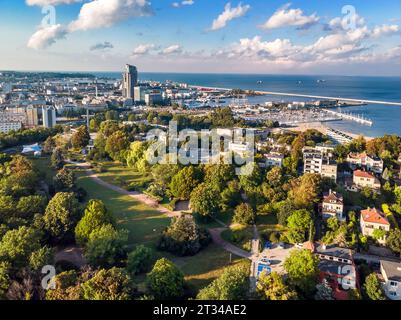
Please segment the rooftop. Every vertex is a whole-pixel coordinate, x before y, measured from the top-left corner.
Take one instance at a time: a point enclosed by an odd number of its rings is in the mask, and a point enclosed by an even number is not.
[[[387,276],[389,280],[398,281],[396,282],[401,282],[401,264],[400,262],[396,262],[384,260],[381,260],[381,265]]]
[[[338,247],[336,246],[328,246],[324,247],[323,245],[320,245],[316,248],[315,253],[330,256],[343,259],[352,260],[352,252],[350,249]]]
[[[365,210],[362,210],[361,213],[361,218],[366,222],[375,223],[377,224],[390,225],[390,224],[387,218],[384,213],[379,210],[375,208],[369,208]]]
[[[343,197],[342,195],[337,193],[337,192],[330,191],[329,193],[324,195],[324,202],[328,202],[332,203],[334,202],[339,204],[343,204]]]
[[[375,176],[372,174],[368,172],[360,170],[356,170],[355,172],[354,170],[354,176],[358,177],[363,178],[375,179]]]

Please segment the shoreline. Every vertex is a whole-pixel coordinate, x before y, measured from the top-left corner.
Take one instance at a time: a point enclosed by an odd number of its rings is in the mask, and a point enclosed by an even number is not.
[[[326,134],[329,127],[319,122],[320,123],[316,123],[310,122],[312,123],[307,123],[301,124],[295,127],[290,127],[285,129],[296,132],[304,132],[311,129],[314,129],[324,134]],[[360,135],[349,132],[348,131],[340,130],[342,132],[346,134],[355,139],[362,135]],[[368,136],[363,135],[363,136],[367,142],[376,138]]]

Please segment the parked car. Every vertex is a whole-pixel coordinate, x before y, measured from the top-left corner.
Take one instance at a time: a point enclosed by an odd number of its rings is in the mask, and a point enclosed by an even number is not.
[[[264,248],[265,249],[271,249],[272,247],[272,243],[270,241],[266,241]]]

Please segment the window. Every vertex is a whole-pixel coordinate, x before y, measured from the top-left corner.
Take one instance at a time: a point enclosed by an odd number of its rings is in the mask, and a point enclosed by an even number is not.
[[[391,292],[390,290],[389,295],[394,297],[397,296],[396,292],[392,291]]]
[[[390,286],[395,287],[397,287],[398,283],[394,281],[390,281]]]

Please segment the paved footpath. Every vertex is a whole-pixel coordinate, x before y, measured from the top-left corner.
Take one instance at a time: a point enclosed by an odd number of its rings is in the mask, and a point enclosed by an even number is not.
[[[182,213],[179,211],[173,211],[166,208],[160,205],[157,201],[146,195],[142,193],[133,191],[128,191],[122,188],[115,185],[109,183],[100,178],[93,170],[87,169],[91,165],[88,163],[78,163],[70,161],[66,162],[86,170],[87,176],[100,185],[112,190],[123,195],[126,195],[134,199],[139,202],[143,203],[153,208],[163,214],[165,214],[170,218],[179,216]]]
[[[209,231],[214,242],[215,243],[225,249],[225,250],[230,252],[236,255],[244,258],[251,259],[252,255],[251,253],[241,249],[230,243],[221,238],[221,233],[227,228],[211,228],[213,229],[209,229]]]

